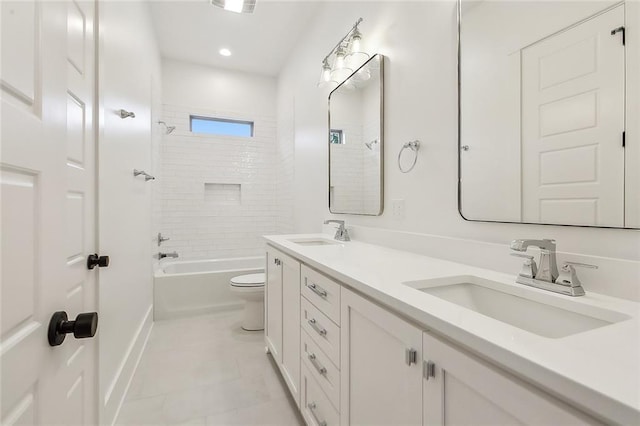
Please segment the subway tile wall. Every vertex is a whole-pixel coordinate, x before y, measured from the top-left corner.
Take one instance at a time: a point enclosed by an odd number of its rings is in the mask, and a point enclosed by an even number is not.
[[[163,137],[161,148],[160,191],[155,208],[160,215],[160,231],[171,240],[162,244],[162,251],[178,251],[181,260],[192,260],[264,255],[264,242],[261,236],[280,232],[279,214],[290,209],[284,205],[292,196],[286,194],[286,189],[277,189],[278,181],[284,180],[288,173],[278,168],[284,165],[278,160],[291,154],[279,152],[276,137],[276,116],[254,116],[228,111],[215,111],[165,104],[163,110],[163,120],[176,127],[175,131]],[[204,116],[254,121],[254,138],[194,134],[190,132],[189,115]]]

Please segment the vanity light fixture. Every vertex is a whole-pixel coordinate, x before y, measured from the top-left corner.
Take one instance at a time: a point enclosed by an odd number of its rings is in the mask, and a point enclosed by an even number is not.
[[[231,56],[231,52],[230,50],[226,48],[223,48],[219,50],[219,54],[223,56],[227,57]]]
[[[361,51],[362,34],[359,29],[359,25],[364,21],[360,17],[349,31],[322,60],[322,68],[318,86],[324,86],[329,83],[339,84],[344,81],[369,58],[369,55]],[[329,65],[333,62],[333,66]]]
[[[253,13],[256,5],[256,0],[210,0],[212,5],[222,8],[228,11],[239,13]]]

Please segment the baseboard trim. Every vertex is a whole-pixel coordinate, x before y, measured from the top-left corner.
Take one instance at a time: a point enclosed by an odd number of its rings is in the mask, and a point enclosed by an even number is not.
[[[149,339],[153,325],[153,305],[150,305],[134,336],[113,380],[104,395],[100,418],[100,424],[114,425],[120,411],[136,370],[139,364]]]

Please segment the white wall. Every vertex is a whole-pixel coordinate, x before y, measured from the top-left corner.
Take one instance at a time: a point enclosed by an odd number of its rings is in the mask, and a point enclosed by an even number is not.
[[[99,134],[99,236],[100,254],[110,255],[111,265],[100,270],[99,309],[100,320],[99,329],[100,424],[113,424],[152,326],[152,302],[151,201],[154,186],[158,181],[145,182],[142,177],[133,177],[133,168],[153,173],[153,151],[157,146],[157,133],[152,124],[156,119],[160,96],[160,60],[147,4],[143,2],[101,2],[99,9],[100,44],[99,49],[99,93],[100,105]],[[122,108],[135,113],[135,118],[121,119],[116,112]]]
[[[163,252],[177,251],[184,260],[254,256],[264,254],[262,235],[276,233],[279,207],[276,195],[277,168],[276,129],[276,79],[272,78],[235,72],[168,60],[163,60],[163,120],[177,129],[162,138],[160,184],[161,190],[153,210],[159,211],[160,221],[158,230],[171,239],[160,247]],[[190,131],[190,115],[216,117],[254,122],[254,136],[250,138],[195,134]]]
[[[507,243],[514,238],[556,238],[560,251],[574,254],[562,256],[601,265],[598,272],[581,271],[587,288],[640,300],[639,282],[640,236],[639,231],[469,222],[463,220],[457,210],[457,88],[456,3],[452,1],[435,2],[375,2],[331,3],[324,5],[310,28],[300,41],[279,77],[279,98],[285,99],[295,98],[295,231],[300,232],[320,232],[322,221],[330,216],[327,205],[326,92],[316,87],[322,59],[340,36],[362,15],[365,49],[386,55],[389,61],[385,71],[385,144],[385,212],[381,217],[336,216],[355,226],[354,235],[374,241],[382,241],[382,230],[386,229],[384,242],[400,247],[410,239],[403,247],[437,256],[447,256],[434,245],[429,245],[430,235],[441,236],[456,246],[447,253],[470,253],[460,247],[492,247],[498,264],[474,251],[465,260],[496,269],[518,273],[519,260],[509,259]],[[414,138],[423,141],[417,165],[411,173],[403,174],[397,169],[396,158],[402,144]],[[391,216],[390,200],[405,199],[405,214],[402,220]],[[610,262],[607,258],[620,258],[625,262]],[[494,244],[473,244],[473,241]]]

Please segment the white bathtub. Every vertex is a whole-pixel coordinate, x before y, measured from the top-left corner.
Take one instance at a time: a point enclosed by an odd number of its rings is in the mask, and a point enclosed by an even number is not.
[[[197,315],[205,313],[241,308],[244,302],[235,296],[229,289],[229,280],[233,277],[239,275],[263,272],[265,263],[264,257],[239,258],[193,261],[175,261],[161,262],[154,275],[154,319],[158,320]]]

